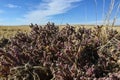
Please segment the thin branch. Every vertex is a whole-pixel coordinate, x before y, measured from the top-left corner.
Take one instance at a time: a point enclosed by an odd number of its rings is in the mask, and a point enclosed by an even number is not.
[[[118,15],[120,11],[120,2],[117,8],[117,10],[115,16],[113,20],[112,27],[114,26],[117,19]]]
[[[97,24],[97,2],[98,1],[94,0],[95,2],[95,9],[96,13],[95,11],[96,15],[96,26]]]
[[[109,8],[108,15],[107,13],[105,21],[106,25],[110,26],[109,25],[110,23],[110,19],[114,6],[115,0],[111,0],[111,2]]]
[[[103,0],[103,12],[102,17],[104,20],[104,12],[105,8],[104,10],[105,6],[105,0]]]

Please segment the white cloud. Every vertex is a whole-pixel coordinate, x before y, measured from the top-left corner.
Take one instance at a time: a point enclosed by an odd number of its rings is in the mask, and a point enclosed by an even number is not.
[[[4,12],[3,10],[0,10],[0,14]]]
[[[66,13],[66,12],[74,7],[76,7],[76,6],[72,4],[78,2],[83,1],[81,0],[43,0],[43,2],[38,5],[35,10],[30,11],[26,14],[22,17],[24,18],[18,19],[24,22],[24,23],[28,23],[27,24],[32,22],[33,23],[44,23],[49,20],[52,16],[64,13]]]
[[[12,4],[7,4],[6,7],[11,8],[20,8],[20,6]]]

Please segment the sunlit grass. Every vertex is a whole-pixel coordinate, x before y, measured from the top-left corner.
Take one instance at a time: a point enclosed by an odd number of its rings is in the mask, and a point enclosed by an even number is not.
[[[21,31],[19,32],[29,33],[31,30],[29,26],[0,26],[0,38],[5,37],[5,38],[9,38],[13,36],[18,32]],[[80,27],[91,28],[92,29],[96,26],[92,25],[73,25],[76,29],[76,30]],[[116,26],[114,27],[108,27],[116,30],[119,32],[120,32],[120,26]],[[61,25],[63,26],[59,26],[60,30],[63,28],[64,28],[65,25]]]
[[[30,32],[30,28],[27,26],[0,26],[0,39],[2,37],[9,38],[13,36],[18,32],[20,31],[21,32],[25,32],[26,33]]]

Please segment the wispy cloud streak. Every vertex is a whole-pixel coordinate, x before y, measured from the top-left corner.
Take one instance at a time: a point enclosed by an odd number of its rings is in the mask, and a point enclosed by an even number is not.
[[[0,10],[0,14],[3,13],[5,12],[2,10]]]
[[[49,20],[52,16],[65,13],[74,7],[77,7],[73,4],[75,3],[83,1],[81,0],[45,0],[37,6],[35,10],[30,11],[26,14],[22,17],[24,18],[19,19],[22,21],[28,24],[29,23],[33,22],[34,23],[43,23]]]
[[[6,7],[11,8],[20,8],[20,6],[13,4],[7,4]]]

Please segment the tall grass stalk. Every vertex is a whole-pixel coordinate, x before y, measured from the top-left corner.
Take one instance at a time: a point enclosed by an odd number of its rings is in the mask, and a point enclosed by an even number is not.
[[[103,27],[101,31],[101,35],[102,43],[105,44],[108,40],[108,31],[107,33],[108,26],[110,29],[109,25],[110,26],[111,19],[110,19],[114,8],[115,0],[111,0],[111,3],[110,3],[108,11],[105,15],[104,17],[104,13],[105,5],[105,0],[103,0],[103,15],[102,13],[103,16],[102,17],[106,20],[103,20]]]
[[[97,2],[98,1],[94,0],[95,4],[95,8],[96,20],[96,26],[97,24]]]
[[[85,8],[85,17],[86,23],[88,19],[87,12],[87,5]]]
[[[112,23],[112,28],[114,26],[117,19],[118,15],[120,11],[120,4],[119,2],[117,9],[115,16]]]
[[[108,12],[105,19],[105,24],[108,26],[110,26],[110,19],[114,6],[115,0],[111,0],[111,1]]]
[[[102,17],[104,20],[104,12],[105,8],[104,10],[105,6],[105,0],[103,0],[103,10]]]

